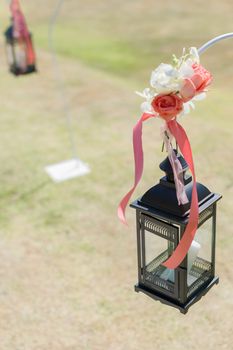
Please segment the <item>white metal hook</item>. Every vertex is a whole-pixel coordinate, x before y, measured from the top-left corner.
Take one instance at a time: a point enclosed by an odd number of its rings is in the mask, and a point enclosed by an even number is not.
[[[200,55],[206,51],[207,49],[216,44],[216,43],[225,39],[232,38],[233,36],[233,32],[229,32],[231,33],[225,33],[227,34],[220,35],[214,38],[207,42],[198,49],[198,52]]]
[[[59,88],[61,95],[61,99],[63,103],[63,108],[67,123],[67,130],[69,135],[70,143],[72,154],[72,159],[48,166],[45,169],[48,174],[55,182],[59,182],[69,180],[69,179],[88,174],[90,171],[89,165],[85,163],[80,160],[77,155],[77,150],[72,122],[72,117],[70,109],[70,105],[67,96],[64,82],[59,65],[57,59],[56,52],[53,43],[53,36],[54,28],[64,0],[58,0],[57,4],[52,15],[50,19],[48,30],[48,42],[50,50],[52,55],[54,72],[55,72],[55,78],[57,79]]]
[[[77,148],[73,131],[72,122],[72,118],[70,110],[70,106],[68,100],[65,86],[59,65],[57,61],[56,51],[55,50],[53,42],[54,42],[53,37],[54,30],[57,19],[60,13],[61,8],[63,4],[64,0],[58,0],[53,13],[50,19],[48,30],[48,42],[50,50],[52,55],[54,71],[55,71],[55,76],[58,82],[59,87],[61,94],[61,98],[63,102],[63,106],[65,117],[66,117],[68,134],[69,134],[70,143],[72,154],[74,158],[78,158],[77,153]]]

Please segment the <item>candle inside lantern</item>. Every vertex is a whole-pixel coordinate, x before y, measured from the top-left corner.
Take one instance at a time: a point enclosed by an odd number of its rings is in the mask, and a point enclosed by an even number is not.
[[[194,240],[192,243],[188,253],[188,267],[187,271],[188,275],[188,285],[189,285],[193,282],[193,278],[190,274],[190,272],[195,261],[197,257],[200,250],[201,246],[198,242]],[[166,269],[161,275],[160,277],[163,279],[174,283],[174,270],[170,269]]]
[[[194,240],[195,241],[193,241],[188,253],[188,274],[190,274],[190,272],[195,261],[197,257],[200,250],[201,246],[198,242]]]

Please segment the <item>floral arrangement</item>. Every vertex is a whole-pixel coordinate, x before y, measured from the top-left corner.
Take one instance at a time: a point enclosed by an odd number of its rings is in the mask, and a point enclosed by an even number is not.
[[[179,115],[189,113],[191,109],[194,109],[194,102],[204,99],[206,95],[207,88],[212,81],[212,75],[200,63],[198,51],[195,47],[191,47],[186,54],[185,48],[183,51],[183,55],[178,59],[174,54],[173,57],[172,64],[166,64],[162,63],[152,72],[150,82],[151,88],[146,88],[142,93],[136,92],[139,95],[147,100],[141,104],[142,113],[152,113],[156,112],[162,118],[168,121]]]
[[[133,140],[135,167],[135,178],[133,187],[130,190],[122,199],[118,208],[118,216],[123,223],[126,223],[125,215],[125,211],[129,201],[142,176],[143,170],[142,126],[143,122],[151,118],[160,117],[165,121],[162,131],[163,140],[173,171],[178,205],[184,205],[189,202],[185,190],[183,179],[183,170],[176,153],[173,148],[172,143],[174,138],[192,174],[193,180],[192,199],[191,197],[189,220],[184,233],[180,242],[173,254],[163,265],[170,269],[175,269],[182,261],[185,257],[191,245],[197,231],[199,215],[198,202],[195,171],[190,143],[185,131],[176,119],[180,116],[189,113],[191,109],[195,109],[195,102],[205,98],[207,89],[212,81],[212,74],[201,65],[198,51],[195,47],[191,47],[187,52],[183,48],[183,54],[179,59],[173,54],[172,64],[166,64],[162,63],[152,72],[150,82],[151,87],[144,89],[143,93],[135,92],[145,99],[141,106],[143,114],[133,129]]]

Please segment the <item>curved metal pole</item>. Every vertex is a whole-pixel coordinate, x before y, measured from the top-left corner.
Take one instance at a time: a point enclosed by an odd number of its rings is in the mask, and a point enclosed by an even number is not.
[[[67,123],[67,128],[70,141],[71,150],[73,157],[74,158],[78,159],[77,152],[77,148],[74,135],[73,129],[72,127],[73,123],[71,114],[70,109],[70,107],[67,96],[64,81],[61,75],[61,71],[58,64],[56,52],[53,43],[53,38],[54,28],[64,0],[58,0],[57,4],[51,17],[50,20],[48,31],[48,42],[49,46],[52,56],[54,70],[55,76],[58,82],[59,87],[61,94],[61,99],[63,102],[63,108]]]
[[[233,36],[233,32],[229,32],[231,33],[227,33],[216,37],[212,39],[206,43],[198,49],[198,52],[200,55],[205,52],[208,48],[212,46],[218,42],[225,39],[232,38]]]

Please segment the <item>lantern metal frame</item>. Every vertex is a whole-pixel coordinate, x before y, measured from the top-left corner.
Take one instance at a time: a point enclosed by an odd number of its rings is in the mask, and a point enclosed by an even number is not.
[[[174,244],[176,248],[185,230],[187,223],[188,217],[181,219],[151,208],[141,204],[139,199],[132,203],[131,207],[136,209],[137,239],[138,273],[138,284],[135,285],[135,292],[142,292],[156,300],[158,300],[165,304],[178,308],[182,313],[186,313],[191,305],[197,302],[200,298],[206,294],[211,287],[219,282],[219,277],[215,275],[215,261],[216,239],[216,217],[217,201],[221,199],[221,195],[214,194],[210,200],[199,207],[199,227],[207,221],[212,219],[212,250],[211,262],[201,261],[196,262],[196,265],[200,264],[199,268],[202,272],[195,282],[188,287],[187,282],[187,256],[179,266],[174,270],[175,278],[174,283],[162,279],[156,275],[152,282],[148,282],[145,260],[145,229],[152,233],[161,237]],[[169,256],[163,251],[162,254],[154,259],[160,259],[162,264]]]
[[[203,224],[209,220],[212,220],[211,235],[211,251],[210,262],[197,256],[192,268],[192,272],[195,277],[192,283],[188,285],[188,255],[174,271],[174,282],[161,278],[161,274],[167,269],[162,264],[166,261],[171,254],[168,247],[158,255],[154,257],[150,263],[146,265],[146,255],[145,232],[147,231],[167,241],[175,250],[182,238],[189,220],[190,204],[179,206],[177,202],[174,180],[172,169],[168,157],[160,165],[161,170],[165,171],[166,176],[161,179],[159,183],[150,189],[140,198],[129,205],[136,210],[137,242],[138,278],[138,282],[135,286],[135,291],[144,293],[152,298],[161,302],[179,309],[184,314],[188,311],[189,307],[198,301],[201,297],[205,295],[211,287],[219,282],[219,278],[215,274],[216,227],[217,202],[223,197],[220,194],[212,193],[204,186],[197,182],[197,190],[199,201],[199,221],[198,228],[201,228]],[[186,193],[190,199],[192,191],[192,177],[185,172],[188,169],[187,164],[182,156],[178,155],[184,171],[184,180]]]

